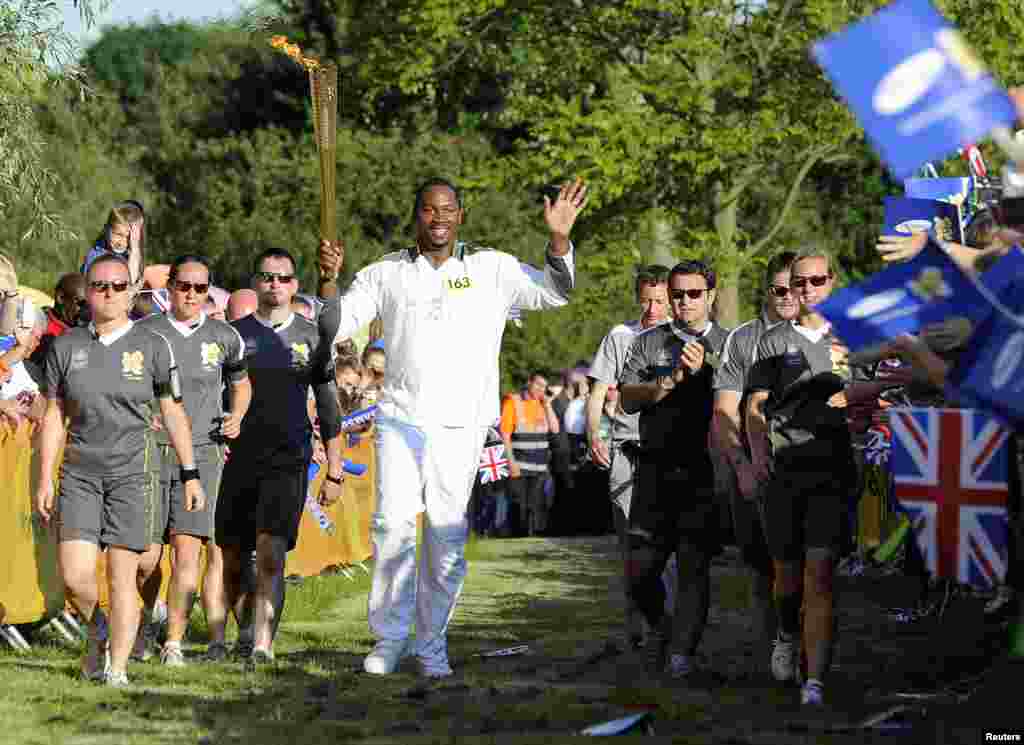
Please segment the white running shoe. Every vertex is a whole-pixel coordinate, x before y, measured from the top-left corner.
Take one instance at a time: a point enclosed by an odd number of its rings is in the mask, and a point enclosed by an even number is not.
[[[785,640],[780,632],[774,643],[771,658],[771,668],[772,674],[776,681],[783,682],[789,682],[796,679],[796,639]]]
[[[824,704],[823,695],[823,684],[819,680],[811,678],[806,681],[801,688],[801,704],[809,706],[820,706]]]
[[[163,647],[160,654],[160,661],[163,666],[180,668],[188,666],[179,642],[166,642]]]
[[[104,675],[103,682],[110,687],[124,688],[131,685],[126,672],[116,672],[111,670],[107,670]]]
[[[407,640],[385,640],[381,639],[377,642],[373,650],[364,658],[363,667],[365,672],[378,675],[390,674],[394,672],[402,658],[407,654]]]

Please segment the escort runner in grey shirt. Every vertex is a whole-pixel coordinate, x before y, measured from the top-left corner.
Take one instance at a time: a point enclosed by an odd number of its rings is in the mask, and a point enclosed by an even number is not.
[[[830,469],[832,451],[838,458],[846,458],[850,447],[850,438],[845,409],[827,405],[829,398],[844,389],[845,380],[834,367],[832,356],[833,335],[828,331],[817,341],[813,341],[798,330],[791,321],[779,325],[764,335],[757,347],[757,360],[750,372],[748,391],[770,391],[766,407],[766,418],[769,423],[769,438],[776,457],[789,454],[818,455],[825,459],[819,464],[824,470]]]
[[[776,325],[770,322],[762,316],[743,324],[733,330],[726,340],[723,351],[721,364],[716,373],[713,385],[714,391],[723,390],[732,391],[742,394],[746,391],[749,373],[756,359],[758,344],[765,333]],[[740,412],[745,410],[741,404]]]
[[[184,406],[191,422],[194,446],[212,443],[211,434],[219,431],[223,408],[221,382],[223,378],[233,382],[246,378],[245,345],[237,330],[228,323],[207,317],[203,313],[193,330],[163,314],[154,314],[139,322],[140,326],[160,334],[169,342],[178,365],[179,375],[181,381]],[[162,444],[170,443],[166,433],[160,430],[157,440]]]
[[[603,340],[593,360],[588,376],[599,382],[612,386],[616,386],[624,368],[630,347],[642,330],[639,321],[629,321],[613,328]],[[639,413],[627,414],[619,410],[612,419],[612,442],[634,441],[639,439]]]
[[[69,422],[63,465],[64,469],[104,475],[140,473],[145,470],[149,445],[152,441],[150,424],[156,409],[154,402],[158,396],[170,394],[170,371],[174,364],[172,351],[166,339],[134,323],[108,346],[97,339],[90,328],[73,328],[54,339],[46,361],[46,396],[64,400]]]

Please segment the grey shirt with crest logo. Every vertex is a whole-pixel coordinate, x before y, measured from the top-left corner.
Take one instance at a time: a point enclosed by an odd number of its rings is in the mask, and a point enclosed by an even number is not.
[[[770,394],[765,409],[773,452],[778,455],[826,456],[834,452],[838,455],[847,453],[851,443],[845,409],[827,405],[829,397],[845,389],[848,373],[835,365],[832,356],[832,342],[836,339],[829,331],[816,343],[796,329],[792,321],[775,326],[763,336],[757,347],[757,359],[750,373],[748,388],[749,392],[766,391]]]
[[[712,411],[712,382],[720,361],[728,331],[713,321],[698,338],[680,331],[674,323],[667,323],[647,330],[638,335],[632,345],[620,379],[620,385],[647,383],[672,373],[679,361],[683,347],[687,341],[697,338],[705,348],[704,365],[696,374],[689,374],[660,402],[639,411],[640,444],[646,457],[674,464],[689,464],[710,467],[707,443]]]
[[[141,326],[157,333],[167,339],[172,348],[181,384],[183,403],[191,424],[193,444],[202,445],[212,443],[211,434],[219,428],[219,419],[223,416],[222,393],[223,380],[236,381],[245,377],[245,349],[243,340],[235,328],[225,322],[203,316],[196,321],[196,327],[185,332],[166,315],[160,313],[151,315],[139,322]],[[161,444],[170,443],[166,431],[160,431],[156,437]]]
[[[617,385],[625,364],[631,346],[643,329],[638,321],[630,321],[613,327],[601,342],[588,373],[589,377],[600,383],[611,385]],[[616,442],[630,441],[639,439],[639,414],[626,414],[618,410],[612,420],[612,439]]]
[[[124,334],[108,345],[97,339],[90,328],[74,328],[55,338],[47,356],[45,368],[45,394],[49,399],[59,398],[63,400],[66,415],[69,419],[63,467],[104,476],[114,476],[145,472],[152,436],[151,423],[158,397],[171,396],[170,371],[173,365],[173,353],[166,338],[134,323]]]

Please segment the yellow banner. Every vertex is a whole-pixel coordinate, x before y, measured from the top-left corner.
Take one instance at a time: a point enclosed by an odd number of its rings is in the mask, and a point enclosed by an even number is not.
[[[4,516],[0,523],[0,623],[7,624],[33,623],[56,615],[64,606],[64,593],[57,562],[55,529],[43,526],[35,516],[32,502],[35,490],[37,467],[32,439],[33,427],[24,423],[15,431],[5,425],[0,425],[0,472],[3,476],[4,488],[0,490],[0,513]]]

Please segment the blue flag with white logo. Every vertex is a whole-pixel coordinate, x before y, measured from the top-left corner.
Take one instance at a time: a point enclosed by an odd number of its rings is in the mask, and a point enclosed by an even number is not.
[[[814,57],[863,126],[868,138],[896,179],[910,177],[923,162],[941,159],[963,145],[983,138],[996,126],[1012,127],[1016,117],[1013,104],[956,30],[927,0],[897,0],[876,13],[813,45]]]
[[[948,202],[932,199],[897,197],[885,197],[884,202],[884,224],[883,234],[909,236],[914,233],[927,232],[934,227],[937,233],[943,240],[963,244],[964,240],[959,206]]]
[[[983,278],[987,287],[993,290],[1002,308],[990,308],[977,325],[967,348],[959,357],[956,364],[947,377],[951,398],[957,399],[965,405],[989,411],[1018,430],[1024,423],[1024,311],[1024,254],[1018,249],[1014,249],[987,272]]]
[[[853,352],[895,337],[903,333],[916,334],[925,325],[943,320],[952,315],[966,315],[965,308],[988,306],[982,294],[947,255],[930,240],[924,250],[911,261],[890,266],[861,283],[837,291],[815,309],[830,321],[836,333]]]
[[[980,324],[972,335],[970,343],[946,378],[951,397],[962,405],[984,410],[994,415],[1017,430],[1024,426],[1024,324],[1018,323],[998,312],[993,312]]]
[[[942,178],[910,178],[904,180],[904,195],[909,198],[915,198],[946,201],[962,204],[966,201],[970,190],[970,177],[944,177]]]

